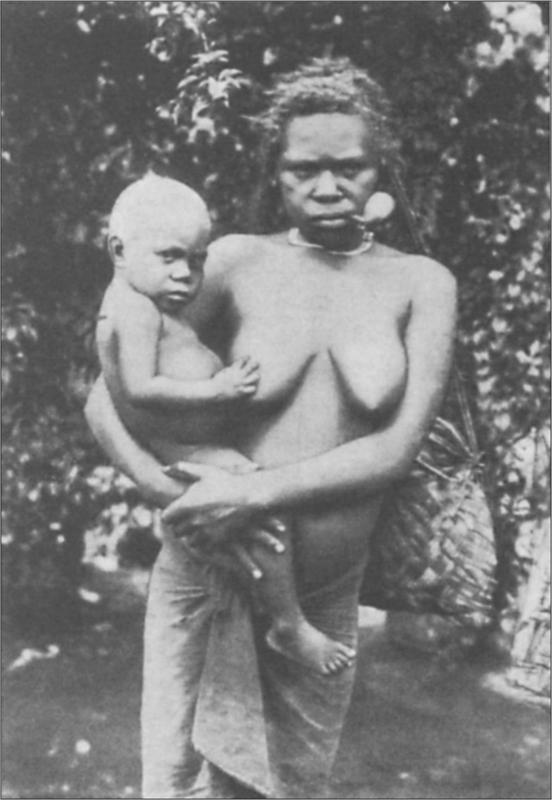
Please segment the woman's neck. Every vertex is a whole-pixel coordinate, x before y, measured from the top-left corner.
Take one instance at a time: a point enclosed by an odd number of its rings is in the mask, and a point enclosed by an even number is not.
[[[293,228],[289,231],[288,238],[288,243],[292,246],[321,249],[333,254],[345,256],[354,256],[366,252],[372,248],[374,241],[374,237],[371,232],[343,242],[335,238],[331,240],[328,238],[326,242],[321,242],[316,236],[317,240],[307,239],[298,228]]]
[[[301,236],[305,241],[319,246],[327,250],[338,251],[342,252],[354,250],[362,245],[364,232],[363,227],[351,218],[344,225],[343,223],[336,227],[322,224],[303,224],[298,226],[300,231]]]

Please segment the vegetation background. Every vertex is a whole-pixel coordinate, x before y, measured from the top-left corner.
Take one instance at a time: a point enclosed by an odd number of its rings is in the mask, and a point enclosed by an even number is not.
[[[500,561],[497,625],[514,612],[516,589],[526,570],[534,521],[547,514],[547,470],[542,457],[549,428],[549,99],[548,2],[20,2],[5,0],[1,5],[3,29],[3,270],[2,274],[3,510],[2,552],[4,629],[19,642],[45,642],[61,631],[82,631],[94,621],[89,612],[94,597],[83,587],[88,562],[115,570],[121,562],[149,566],[156,551],[153,516],[127,479],[109,466],[90,438],[81,411],[98,368],[93,343],[95,316],[111,272],[104,246],[105,221],[116,196],[125,185],[150,168],[188,181],[208,200],[218,234],[249,229],[258,194],[257,129],[250,118],[264,107],[263,90],[277,73],[292,69],[311,56],[346,55],[383,84],[394,104],[402,136],[406,186],[425,245],[458,276],[460,290],[459,360],[468,385],[493,510]],[[412,249],[398,214],[380,233],[389,244]],[[276,198],[264,218],[277,226],[279,217]]]
[[[134,559],[149,561],[156,548],[150,533],[154,519],[128,482],[103,462],[83,423],[82,407],[97,368],[93,344],[94,317],[110,271],[102,238],[108,212],[121,187],[151,168],[185,179],[207,197],[219,233],[248,229],[259,179],[256,154],[257,132],[251,117],[263,107],[262,91],[274,74],[294,67],[310,56],[346,54],[384,84],[395,106],[404,144],[405,179],[422,236],[432,253],[458,275],[461,295],[460,360],[468,380],[487,470],[501,557],[501,592],[498,602],[505,604],[523,566],[515,547],[525,520],[543,511],[543,487],[528,480],[515,445],[546,426],[549,403],[549,257],[547,4],[527,3],[145,2],[3,3],[4,113],[3,430],[4,612],[25,627],[64,626],[80,607],[67,601],[78,592],[83,556],[115,557],[125,546]],[[396,219],[381,234],[395,245],[411,247]],[[276,199],[265,217],[277,226],[279,217]]]
[[[99,553],[111,558],[130,535],[135,559],[149,560],[155,548],[149,536],[153,518],[126,480],[105,464],[86,429],[81,410],[97,368],[93,339],[95,314],[110,273],[103,240],[106,218],[115,197],[127,183],[152,168],[184,179],[206,196],[219,233],[248,229],[257,182],[256,128],[249,118],[263,107],[262,91],[276,73],[293,68],[310,56],[347,55],[384,85],[394,103],[404,144],[405,181],[425,244],[458,276],[461,298],[459,345],[462,366],[469,385],[488,476],[501,559],[501,605],[506,604],[524,564],[516,546],[524,520],[543,512],[543,487],[527,478],[515,444],[546,427],[549,408],[549,106],[548,3],[496,2],[7,2],[2,3],[4,107],[3,166],[3,526],[4,613],[24,627],[65,625],[79,606],[66,600],[78,591],[83,556]],[[404,229],[396,219],[381,234],[393,244],[410,249]],[[266,217],[278,224],[276,207]]]

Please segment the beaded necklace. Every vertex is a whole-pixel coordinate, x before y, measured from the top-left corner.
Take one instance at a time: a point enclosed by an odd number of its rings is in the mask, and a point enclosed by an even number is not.
[[[320,249],[328,253],[336,255],[352,257],[369,251],[373,247],[374,241],[374,235],[371,231],[364,233],[362,242],[357,248],[350,250],[330,250],[319,244],[310,242],[303,238],[298,228],[291,228],[288,234],[288,243],[293,246]]]

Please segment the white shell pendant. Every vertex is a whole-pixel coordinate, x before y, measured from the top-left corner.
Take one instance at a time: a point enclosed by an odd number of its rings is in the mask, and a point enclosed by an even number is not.
[[[395,202],[392,196],[385,192],[375,192],[369,199],[364,207],[363,218],[366,223],[370,223],[380,221],[387,218],[393,213],[395,206]]]

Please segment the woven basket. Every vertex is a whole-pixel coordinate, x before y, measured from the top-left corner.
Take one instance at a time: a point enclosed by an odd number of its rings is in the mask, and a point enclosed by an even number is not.
[[[384,502],[379,523],[371,541],[371,551],[360,595],[360,603],[390,610],[447,615],[472,628],[481,628],[490,624],[494,619],[493,599],[496,582],[495,575],[497,563],[491,515],[479,477],[479,451],[473,422],[462,377],[455,367],[446,408],[457,407],[463,432],[446,420],[438,417],[427,439],[426,444],[408,478],[391,489]],[[390,176],[400,208],[415,250],[429,256],[399,173],[391,166]]]
[[[477,460],[468,444],[450,423],[438,417],[428,439],[427,444],[407,479],[392,488],[385,497],[379,522],[371,542],[371,551],[360,595],[360,603],[388,610],[434,613],[454,617],[469,627],[483,628],[493,621],[493,597],[495,589],[496,554],[491,515],[477,472]]]
[[[519,618],[515,632],[512,653],[513,664],[509,671],[508,678],[511,683],[526,690],[542,700],[545,704],[550,704],[551,639],[550,641],[551,576],[550,519],[535,521],[533,531],[533,538],[537,541],[532,553],[531,564],[527,584],[523,593]]]

